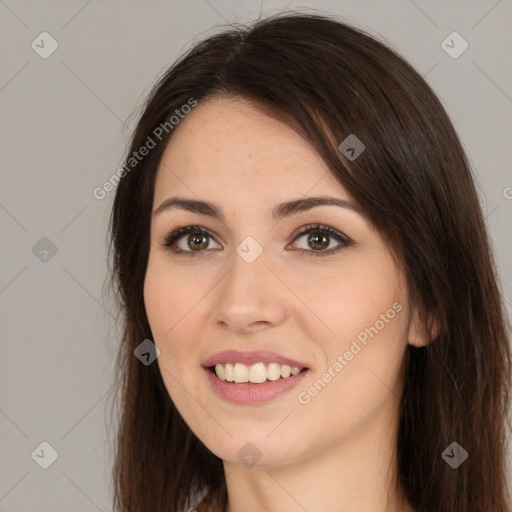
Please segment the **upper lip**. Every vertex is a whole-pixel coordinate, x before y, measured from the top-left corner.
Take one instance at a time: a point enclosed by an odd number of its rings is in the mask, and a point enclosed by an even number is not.
[[[202,365],[207,368],[217,365],[215,364],[238,363],[242,363],[248,365],[252,365],[261,362],[267,365],[272,362],[273,362],[294,367],[307,368],[307,365],[303,363],[269,350],[238,351],[232,349],[219,352],[209,357]]]

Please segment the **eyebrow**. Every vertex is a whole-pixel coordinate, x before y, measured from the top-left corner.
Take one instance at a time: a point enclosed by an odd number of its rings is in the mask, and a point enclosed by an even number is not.
[[[356,212],[360,213],[360,208],[355,204],[347,200],[335,197],[323,196],[317,197],[310,197],[287,201],[276,205],[271,211],[273,221],[279,221],[284,218],[320,206],[336,206],[352,210]],[[206,201],[179,197],[172,197],[163,201],[153,213],[153,217],[171,209],[175,208],[209,216],[224,221],[225,217],[221,207],[214,203]]]

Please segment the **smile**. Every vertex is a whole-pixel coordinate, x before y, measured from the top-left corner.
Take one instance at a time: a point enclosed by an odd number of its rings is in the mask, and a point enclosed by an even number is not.
[[[238,383],[247,383],[260,384],[269,381],[275,381],[279,379],[286,379],[296,375],[305,369],[290,365],[271,362],[266,366],[262,361],[249,366],[243,363],[235,363],[217,364],[212,368],[219,379],[224,381]]]
[[[287,365],[282,365],[275,363],[279,368],[279,377],[274,380],[269,380],[269,372],[271,377],[275,376],[277,368],[270,363],[267,369],[263,363],[257,363],[249,367],[241,363],[218,364],[214,367],[202,368],[207,380],[207,384],[220,399],[237,404],[255,405],[270,401],[284,394],[297,386],[302,379],[311,371],[307,368],[301,369]],[[257,368],[252,372],[258,372],[257,383],[249,381],[250,369],[255,366]],[[230,366],[232,370],[233,381],[228,381],[225,376],[231,372]],[[238,373],[238,380],[244,379],[240,382],[235,382],[234,377]],[[224,371],[224,378],[217,376],[217,370],[221,375]],[[261,380],[266,372],[265,381]],[[288,376],[284,377],[281,372]]]

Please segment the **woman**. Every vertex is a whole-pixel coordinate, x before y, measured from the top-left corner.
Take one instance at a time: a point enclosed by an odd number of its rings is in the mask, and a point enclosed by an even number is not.
[[[482,215],[466,156],[442,105],[422,78],[397,54],[366,34],[332,18],[291,13],[230,30],[197,44],[167,71],[151,93],[136,128],[115,197],[111,220],[113,283],[123,309],[125,328],[118,361],[122,407],[114,472],[116,510],[123,511],[258,511],[397,511],[504,512],[510,509],[505,453],[508,440],[511,362],[504,312]]]

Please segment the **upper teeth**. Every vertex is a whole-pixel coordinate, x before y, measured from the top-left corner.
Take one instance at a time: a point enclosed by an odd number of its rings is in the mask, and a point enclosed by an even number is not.
[[[250,367],[242,363],[215,364],[215,372],[218,378],[229,382],[242,383],[244,382],[259,383],[265,382],[267,379],[272,381],[281,378],[287,378],[291,375],[297,375],[302,370],[298,367],[292,367],[289,365],[282,365],[278,363],[272,362],[267,367],[262,362],[251,365]]]

